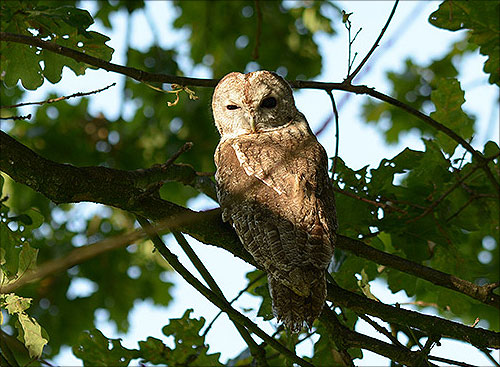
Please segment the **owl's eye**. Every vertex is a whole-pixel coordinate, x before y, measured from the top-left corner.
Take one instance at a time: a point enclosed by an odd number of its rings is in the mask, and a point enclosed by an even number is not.
[[[277,103],[277,102],[276,98],[272,97],[267,97],[262,101],[260,106],[264,108],[272,108],[276,107]]]
[[[239,108],[238,106],[234,105],[228,105],[225,107],[229,110],[234,110]]]

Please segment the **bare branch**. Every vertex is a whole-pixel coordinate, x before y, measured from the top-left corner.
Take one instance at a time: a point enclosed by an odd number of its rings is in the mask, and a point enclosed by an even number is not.
[[[379,45],[379,43],[390,23],[395,13],[395,11],[400,0],[396,0],[392,10],[386,23],[382,29],[377,39],[368,53],[358,66],[354,71],[354,72],[347,77],[346,80],[350,84],[354,78],[360,71],[364,65],[368,60],[375,50]]]
[[[338,236],[338,240],[337,247],[351,252],[360,257],[376,262],[418,277],[426,280],[434,284],[462,293],[500,309],[500,296],[493,293],[491,289],[486,286],[479,286],[473,283],[414,262],[376,249],[367,245],[361,241],[342,236]]]
[[[254,49],[252,55],[253,59],[256,60],[259,58],[259,53],[260,41],[262,29],[262,13],[259,0],[254,0],[257,21],[256,23],[255,44]]]
[[[453,365],[464,367],[479,367],[477,366],[466,363],[445,358],[429,355],[428,358],[430,360],[434,360],[439,362],[443,362],[448,364]]]
[[[246,287],[239,292],[229,303],[231,305],[253,285],[265,276],[264,272],[257,277],[253,280],[248,283]],[[209,331],[214,323],[222,313],[222,311],[219,311],[218,313],[207,326],[202,335],[202,336],[206,336]]]
[[[480,348],[481,352],[483,352],[483,353],[496,367],[500,367],[500,363],[494,359],[490,352],[485,348]]]
[[[116,85],[116,83],[113,83],[103,88],[88,92],[79,92],[72,94],[68,96],[64,96],[56,98],[48,99],[43,101],[35,102],[31,102],[21,103],[13,105],[7,106],[1,106],[0,109],[16,108],[19,107],[30,105],[40,105],[58,102],[64,100],[65,100],[76,97],[81,97],[85,96],[99,93],[108,89]]]
[[[340,345],[339,349],[348,348],[359,348],[366,349],[386,357],[393,361],[410,366],[419,366],[418,361],[420,360],[420,356],[419,352],[415,352],[407,349],[407,348],[392,344],[387,343],[382,341],[365,335],[349,329],[340,323],[337,318],[335,313],[325,306],[319,320],[324,322],[329,332],[334,338],[335,344]]]
[[[362,314],[358,315],[358,316],[366,322],[368,323],[376,330],[380,333],[384,335],[390,340],[391,340],[393,344],[397,345],[403,348],[406,348],[399,341],[396,337],[391,334],[387,329],[380,325],[378,323],[367,316]]]
[[[339,148],[339,117],[335,101],[333,94],[331,90],[327,91],[327,92],[330,98],[332,106],[333,113],[335,120],[335,140],[336,138],[335,147],[335,154],[334,158],[333,163],[331,178],[333,181],[336,171]]]
[[[212,291],[218,295],[226,302],[228,307],[231,307],[224,296],[222,291],[208,270],[193,250],[183,235],[179,232],[174,231],[173,234],[178,243],[201,275]],[[266,354],[264,349],[254,341],[245,327],[229,317],[247,345],[252,355],[256,359],[258,367],[267,367]],[[138,217],[139,222],[143,225],[148,225],[149,223],[144,217]],[[155,232],[156,241],[161,241],[160,237]]]
[[[474,328],[438,317],[423,314],[387,305],[348,291],[335,284],[328,283],[328,295],[327,299],[333,302],[337,306],[348,308],[357,314],[368,314],[379,318],[391,324],[406,325],[419,329],[430,335],[438,335],[464,341],[480,348],[488,347],[498,349],[500,348],[500,333],[476,327]]]
[[[16,116],[0,117],[0,120],[27,120],[31,119],[32,115],[30,114],[23,116]]]
[[[9,293],[28,283],[34,282],[42,279],[50,275],[54,275],[66,270],[74,266],[89,260],[106,252],[121,248],[133,243],[139,239],[145,237],[144,231],[140,230],[136,230],[125,234],[108,238],[104,240],[100,241],[74,249],[67,255],[63,257],[48,261],[35,269],[27,272],[15,282],[4,285],[0,285],[0,293]]]

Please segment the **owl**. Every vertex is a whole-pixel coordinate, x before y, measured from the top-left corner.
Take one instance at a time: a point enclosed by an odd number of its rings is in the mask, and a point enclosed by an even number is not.
[[[258,71],[246,74],[235,72],[228,74],[218,83],[213,94],[212,107],[215,123],[221,137],[215,153],[217,192],[224,222],[230,222],[244,246],[258,264],[266,270],[274,315],[280,321],[292,332],[300,332],[305,324],[310,328],[321,312],[326,298],[326,271],[333,254],[336,237],[337,222],[333,189],[328,176],[328,159],[325,151],[312,132],[303,114],[296,108],[291,88],[287,82],[277,74],[267,71]]]

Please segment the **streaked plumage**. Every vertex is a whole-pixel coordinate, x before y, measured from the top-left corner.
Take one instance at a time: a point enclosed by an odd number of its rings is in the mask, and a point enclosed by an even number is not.
[[[231,73],[221,80],[215,90],[212,103],[215,122],[222,137],[215,153],[216,175],[219,202],[223,210],[223,220],[231,223],[245,247],[268,273],[268,281],[273,303],[273,313],[293,332],[300,331],[305,321],[309,327],[321,312],[326,296],[326,284],[325,273],[333,254],[337,224],[333,191],[328,176],[328,161],[324,148],[320,145],[311,131],[305,118],[296,108],[291,89],[285,80],[273,73],[264,70],[247,74]]]

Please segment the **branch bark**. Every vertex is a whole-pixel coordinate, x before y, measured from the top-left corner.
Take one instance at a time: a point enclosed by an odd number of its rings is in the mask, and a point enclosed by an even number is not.
[[[67,203],[85,201],[97,202],[117,207],[160,222],[158,232],[170,228],[186,233],[206,244],[215,244],[252,265],[256,265],[253,259],[240,243],[234,231],[221,220],[220,208],[204,212],[196,212],[149,195],[143,195],[145,183],[151,182],[148,172],[124,171],[100,167],[77,167],[66,164],[59,164],[43,158],[5,133],[0,132],[0,170],[6,173],[13,179],[32,188],[57,203]],[[479,328],[473,328],[440,318],[401,309],[373,301],[333,285],[329,285],[329,299],[340,306],[347,307],[358,313],[369,314],[392,323],[410,325],[433,335],[437,334],[469,342],[480,347],[500,348],[500,334]],[[460,289],[456,284],[466,284],[465,281],[444,273],[375,249],[359,241],[339,235],[337,247],[350,251],[357,255],[431,281],[446,283],[452,289],[463,293],[467,287]],[[179,178],[186,179],[180,172],[191,168],[184,166],[171,165],[170,179],[176,179],[175,172],[179,173]]]
[[[495,332],[480,328],[474,328],[438,317],[421,314],[417,312],[406,310],[369,299],[365,297],[348,291],[335,284],[328,283],[328,300],[332,301],[335,305],[348,308],[358,314],[368,314],[379,318],[387,322],[419,329],[430,335],[439,335],[445,337],[461,340],[471,344],[479,348],[487,347],[498,349],[500,348],[500,333]]]

